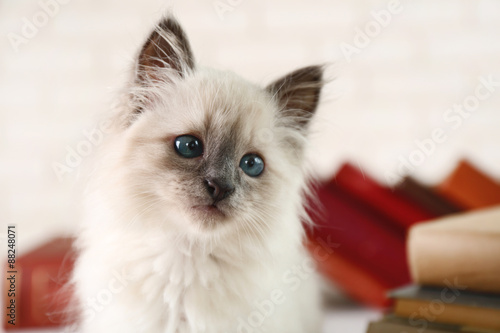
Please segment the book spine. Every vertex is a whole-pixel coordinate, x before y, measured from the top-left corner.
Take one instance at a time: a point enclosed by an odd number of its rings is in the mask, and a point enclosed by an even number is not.
[[[339,189],[331,186],[320,188],[317,193],[324,210],[319,214],[312,214],[316,226],[308,235],[314,239],[320,239],[328,243],[337,243],[336,252],[377,275],[391,287],[396,287],[408,283],[410,279],[406,258],[406,250],[404,236],[393,230],[384,226],[384,222],[360,207]]]
[[[461,161],[457,167],[449,177],[435,188],[440,194],[456,204],[466,209],[472,209],[483,208],[495,205],[500,204],[500,184],[478,169],[466,161]]]
[[[455,205],[428,187],[422,184],[410,177],[405,177],[402,182],[397,185],[395,189],[395,192],[414,202],[418,203],[436,216],[442,216],[457,213],[464,210]]]
[[[339,171],[335,178],[335,185],[331,184],[339,187],[344,191],[355,198],[364,205],[377,212],[385,218],[385,220],[392,224],[394,228],[405,231],[414,224],[420,222],[434,218],[436,215],[413,201],[408,199],[389,189],[384,187],[355,167],[349,164],[345,164]]]

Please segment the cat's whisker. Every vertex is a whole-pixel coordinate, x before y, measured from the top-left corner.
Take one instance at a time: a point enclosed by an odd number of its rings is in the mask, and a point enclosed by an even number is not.
[[[147,202],[144,203],[143,206],[147,206],[146,207],[139,211],[127,224],[128,228],[129,227],[136,223],[139,219],[141,217],[147,213],[150,210],[158,203],[162,201],[159,197],[158,199],[157,199]]]

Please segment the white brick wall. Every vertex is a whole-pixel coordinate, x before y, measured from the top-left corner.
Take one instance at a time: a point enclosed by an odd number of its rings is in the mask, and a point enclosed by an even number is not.
[[[216,1],[175,1],[173,8],[189,35],[197,58],[203,64],[236,71],[249,79],[264,83],[299,66],[320,62],[329,62],[331,75],[338,77],[327,89],[312,139],[312,155],[319,173],[326,177],[346,158],[359,162],[367,171],[383,181],[386,170],[396,170],[400,153],[407,158],[416,148],[414,141],[428,138],[436,127],[446,128],[447,139],[414,171],[414,175],[428,182],[437,182],[451,170],[459,157],[467,156],[496,177],[500,177],[500,90],[484,101],[458,129],[452,131],[442,118],[444,112],[474,92],[479,76],[494,75],[500,82],[500,2],[495,0],[481,1],[401,1],[402,13],[393,15],[389,24],[348,62],[338,46],[344,43],[353,44],[357,27],[362,29],[374,19],[369,12],[388,9],[388,1],[358,1],[224,0],[237,5],[220,20],[213,6]],[[67,146],[74,148],[83,138],[83,130],[92,128],[98,115],[106,110],[115,89],[119,84],[134,53],[156,20],[171,3],[162,1],[67,0],[30,41],[15,52],[6,35],[11,32],[20,34],[24,16],[30,19],[41,10],[38,0],[2,0],[0,4],[0,140],[1,157],[0,220],[18,224],[23,239],[28,245],[56,231],[72,230],[78,216],[78,201],[73,193],[74,184],[71,178],[59,183],[52,169],[52,162],[64,162]]]

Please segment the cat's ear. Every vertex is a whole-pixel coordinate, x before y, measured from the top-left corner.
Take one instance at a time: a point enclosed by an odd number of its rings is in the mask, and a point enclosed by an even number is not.
[[[303,127],[308,124],[318,105],[321,90],[324,84],[323,77],[324,66],[310,66],[299,69],[277,80],[269,85],[266,89],[278,103],[280,107],[280,116],[289,118],[292,124],[298,127]]]
[[[156,80],[160,79],[158,75],[160,69],[171,69],[171,71],[166,73],[183,77],[189,72],[194,70],[194,60],[189,42],[184,32],[178,22],[172,16],[167,16],[160,21],[143,46],[139,54],[137,61],[137,66],[136,77],[138,81],[143,82],[149,80]]]

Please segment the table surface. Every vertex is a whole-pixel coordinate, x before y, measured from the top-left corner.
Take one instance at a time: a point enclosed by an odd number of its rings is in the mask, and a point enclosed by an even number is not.
[[[347,332],[352,333],[365,333],[369,321],[376,320],[382,316],[381,312],[376,310],[363,308],[355,306],[345,305],[347,306],[337,306],[333,307],[327,311],[323,328],[322,333],[343,333]],[[63,333],[65,330],[57,329],[52,329],[48,330],[16,330],[15,333]]]

